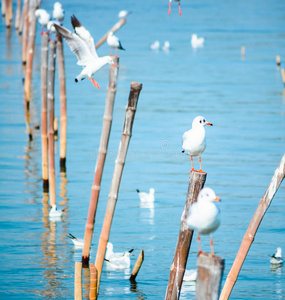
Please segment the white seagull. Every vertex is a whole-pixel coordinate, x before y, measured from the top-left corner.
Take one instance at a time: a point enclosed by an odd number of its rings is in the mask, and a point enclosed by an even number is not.
[[[189,210],[189,215],[187,219],[187,224],[190,229],[197,231],[198,244],[199,248],[199,254],[201,253],[200,234],[204,235],[208,235],[212,233],[219,227],[220,223],[220,210],[213,201],[220,201],[220,198],[216,196],[215,192],[210,188],[206,187],[201,190],[198,195],[197,202],[192,204]],[[213,237],[211,237],[210,241],[211,249],[211,253],[214,257],[213,241]]]
[[[79,239],[74,236],[70,233],[69,233],[68,237],[70,238],[76,248],[83,249],[84,245],[84,241],[83,239]]]
[[[208,122],[207,122],[203,116],[198,116],[193,120],[192,124],[192,128],[184,133],[182,139],[182,144],[183,152],[182,150],[183,154],[184,152],[191,157],[191,162],[192,168],[189,173],[192,171],[196,171],[193,166],[193,156],[199,156],[199,159],[200,169],[198,172],[202,173],[206,173],[201,169],[201,155],[204,151],[206,147],[206,133],[204,127],[206,125],[212,126],[214,125]]]
[[[122,46],[120,41],[118,37],[114,35],[112,31],[111,30],[108,34],[107,40],[107,44],[111,47],[111,56],[112,54],[112,49],[116,49],[116,55],[117,57],[117,53],[118,49],[123,50],[125,50]]]
[[[35,12],[36,19],[37,17],[38,19],[39,24],[43,27],[42,28],[41,34],[45,33],[44,32],[44,28],[47,28],[47,25],[50,20],[50,15],[46,10],[42,9],[37,9]]]
[[[282,251],[281,247],[278,247],[276,253],[272,255],[270,259],[270,263],[274,265],[279,265],[283,264]]]
[[[63,211],[65,211],[61,209],[57,209],[57,207],[54,203],[54,205],[52,205],[52,207],[49,213],[49,217],[53,218],[54,217],[61,217],[63,215]]]
[[[154,43],[150,45],[150,48],[153,50],[158,50],[160,47],[160,42],[159,41],[155,41]]]
[[[137,189],[137,192],[139,196],[141,202],[154,202],[155,198],[154,193],[155,195],[155,191],[154,188],[150,188],[149,191],[149,193],[141,192]]]
[[[122,258],[124,256],[125,252],[113,252],[113,244],[110,242],[108,242],[107,245],[107,250],[105,255],[105,259],[109,260],[118,259]],[[126,251],[130,253],[133,252],[134,249],[130,249],[132,250]]]
[[[130,13],[131,15],[131,12],[126,10],[121,10],[118,15],[118,18],[121,19],[126,18]]]
[[[179,15],[181,15],[182,14],[181,9],[180,0],[174,0],[172,1],[178,2],[179,10]],[[172,0],[169,0],[169,9],[168,13],[170,16],[171,12],[171,4]]]
[[[122,257],[112,257],[108,259],[106,257],[105,260],[107,263],[108,268],[113,269],[125,269],[130,267],[130,256],[133,256],[133,254],[129,252],[125,252]]]
[[[64,10],[62,4],[59,2],[55,2],[54,5],[53,14],[53,18],[57,21],[59,21],[62,25],[62,22],[64,18]]]
[[[184,276],[183,277],[183,281],[196,281],[197,275],[197,269],[192,269],[188,270],[185,270]]]
[[[73,33],[64,27],[54,24],[54,25],[58,33],[64,37],[70,48],[74,52],[78,59],[77,65],[85,66],[84,67],[81,73],[75,78],[75,82],[88,78],[92,82],[94,86],[100,88],[99,84],[92,78],[93,74],[95,73],[108,63],[116,66],[112,58],[109,56],[98,57],[98,55],[95,49],[94,41],[88,30],[85,29],[74,15],[71,18],[71,22],[76,33]]]
[[[191,40],[191,44],[193,48],[203,47],[205,39],[202,37],[198,38],[197,34],[192,34]]]
[[[163,47],[162,45],[162,50],[166,52],[168,52],[170,48],[170,44],[169,41],[165,41]]]

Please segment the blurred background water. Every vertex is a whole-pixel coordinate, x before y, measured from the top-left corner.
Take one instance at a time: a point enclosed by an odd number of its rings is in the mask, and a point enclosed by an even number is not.
[[[71,30],[70,17],[73,13],[91,33],[96,41],[112,27],[120,10],[125,9],[132,11],[126,24],[116,33],[126,50],[119,52],[120,66],[111,137],[101,187],[90,261],[94,262],[122,128],[131,80],[143,84],[118,200],[110,237],[116,252],[135,248],[130,270],[121,271],[103,270],[100,289],[100,299],[160,299],[164,297],[179,230],[180,220],[187,192],[190,158],[181,153],[181,138],[184,131],[190,129],[193,118],[200,114],[215,125],[207,129],[207,148],[202,157],[202,168],[208,173],[206,185],[213,188],[222,199],[220,205],[222,221],[220,228],[214,234],[215,253],[226,260],[224,280],[229,271],[249,223],[284,153],[285,147],[285,99],[281,75],[275,61],[276,54],[281,56],[281,68],[285,59],[285,2],[280,0],[266,1],[181,1],[182,15],[179,17],[177,3],[172,2],[172,14],[168,16],[168,1],[86,1],[62,0],[66,15],[64,25]],[[66,68],[68,132],[67,137],[67,171],[65,175],[59,173],[59,144],[56,142],[56,177],[57,205],[66,210],[62,222],[51,222],[48,217],[48,199],[42,195],[40,131],[34,130],[34,139],[29,143],[25,125],[20,38],[13,28],[7,32],[3,19],[0,29],[1,52],[0,91],[0,181],[1,186],[0,219],[0,299],[73,299],[74,279],[74,261],[81,261],[81,254],[66,236],[70,232],[77,237],[83,238],[102,124],[109,70],[107,66],[94,75],[102,89],[94,88],[88,80],[75,84],[74,79],[80,71],[76,58],[64,41]],[[283,182],[264,218],[231,295],[231,299],[285,299],[284,267],[272,270],[268,259],[278,246],[285,249],[285,190]],[[40,124],[40,28],[38,24],[33,72],[31,110],[33,126]],[[153,209],[140,207],[136,188],[146,192],[152,186],[157,191]],[[135,285],[130,285],[128,278],[141,248],[145,250],[145,259]],[[187,269],[195,268],[198,245],[194,234]],[[150,50],[150,44],[156,40],[170,42],[171,47],[168,52]],[[204,48],[192,49],[190,42],[193,32],[206,38]],[[194,299],[195,285],[187,283],[182,288],[181,299]],[[43,0],[41,7],[52,13],[53,2]],[[202,240],[203,251],[210,251],[209,239],[206,235]],[[98,49],[99,56],[109,54],[109,47],[105,44]],[[56,115],[59,115],[59,90],[56,82]],[[245,57],[241,57],[241,46],[245,46]],[[198,169],[198,160],[194,159],[194,166]]]

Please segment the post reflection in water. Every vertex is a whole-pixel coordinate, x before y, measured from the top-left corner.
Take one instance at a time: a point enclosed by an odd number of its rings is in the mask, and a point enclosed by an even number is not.
[[[137,283],[136,281],[131,282],[130,280],[130,291],[133,293],[138,295],[139,296],[135,299],[142,300],[147,299],[140,290],[139,288],[138,290]]]

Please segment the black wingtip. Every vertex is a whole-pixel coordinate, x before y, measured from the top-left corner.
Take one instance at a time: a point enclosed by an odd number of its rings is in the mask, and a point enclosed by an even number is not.
[[[70,232],[68,236],[68,237],[72,239],[75,239],[77,237],[73,236]]]
[[[185,153],[184,149],[183,151],[182,149],[182,153]]]
[[[82,26],[78,19],[74,16],[76,15],[72,15],[71,18],[71,23],[74,29],[77,27],[78,27]]]
[[[131,253],[135,250],[133,249],[132,249],[127,252]]]
[[[139,190],[139,189],[136,189],[137,193],[141,192]]]

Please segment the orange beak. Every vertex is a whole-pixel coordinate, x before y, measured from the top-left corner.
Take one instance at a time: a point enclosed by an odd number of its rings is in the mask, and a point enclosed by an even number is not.
[[[213,126],[213,124],[208,122],[207,121],[206,125]]]
[[[216,201],[220,202],[221,200],[217,195],[215,199],[214,197],[214,201]]]
[[[114,67],[116,67],[116,64],[114,63],[111,65]]]

